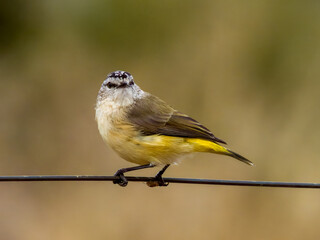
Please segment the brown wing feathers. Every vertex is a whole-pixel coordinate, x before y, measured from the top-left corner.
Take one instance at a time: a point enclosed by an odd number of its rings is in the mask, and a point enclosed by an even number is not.
[[[195,120],[188,116],[184,114],[178,112],[173,109],[160,99],[156,97],[151,95],[146,96],[147,99],[141,100],[137,100],[133,106],[128,113],[128,117],[129,121],[135,125],[141,132],[147,135],[159,134],[163,135],[180,137],[199,138],[204,139],[215,142],[226,143],[226,142],[216,137],[205,127]]]
[[[183,137],[200,138],[216,142],[225,143],[227,143],[226,142],[214,136],[209,129],[208,129],[192,118],[184,114],[175,111],[164,127],[160,128],[160,132],[165,135],[170,135]]]

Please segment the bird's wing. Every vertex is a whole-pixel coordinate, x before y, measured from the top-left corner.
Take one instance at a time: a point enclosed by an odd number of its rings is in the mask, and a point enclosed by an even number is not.
[[[168,105],[160,99],[152,95],[148,94],[145,98],[137,100],[128,113],[128,120],[133,123],[135,127],[145,135],[151,135],[156,134],[163,135],[180,137],[197,138],[203,139],[215,142],[226,143],[226,142],[214,136],[211,131],[192,118],[175,110]]]

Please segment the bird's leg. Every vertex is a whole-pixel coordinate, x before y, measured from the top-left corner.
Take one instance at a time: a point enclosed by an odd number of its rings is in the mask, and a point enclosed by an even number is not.
[[[118,184],[123,187],[127,186],[128,182],[129,181],[125,178],[124,173],[127,172],[141,169],[154,167],[156,165],[152,164],[145,164],[147,165],[143,165],[127,168],[123,168],[118,170],[114,175],[119,177],[119,179],[113,181],[114,184]]]
[[[162,176],[163,174],[170,165],[171,164],[166,164],[157,174],[155,177],[156,181],[151,181],[147,182],[147,184],[149,187],[162,186],[168,186],[169,183],[167,183],[163,180]]]
[[[168,164],[166,165],[159,171],[155,177],[158,181],[160,187],[161,186],[168,186],[169,183],[165,183],[162,177],[163,174],[170,165],[171,164]]]

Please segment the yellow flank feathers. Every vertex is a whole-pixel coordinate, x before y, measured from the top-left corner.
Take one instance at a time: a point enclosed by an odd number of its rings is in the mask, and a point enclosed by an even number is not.
[[[226,155],[230,156],[249,164],[248,160],[239,155],[216,143],[210,141],[197,138],[188,138],[159,135],[153,135],[145,136],[137,134],[129,127],[127,128],[123,126],[115,131],[110,129],[109,133],[105,139],[108,143],[120,156],[128,161],[141,165],[150,163],[159,164],[169,164],[176,163],[180,157],[186,154],[196,152],[207,152]]]
[[[220,154],[224,154],[228,155],[230,154],[228,150],[224,147],[216,143],[206,140],[194,138],[188,138],[185,140],[194,146],[194,151],[197,152],[208,152]]]
[[[196,139],[188,138],[187,141],[194,144],[195,148],[195,151],[200,152],[209,152],[213,153],[226,155],[230,156],[247,164],[252,166],[253,164],[251,161],[240,155],[218,144],[214,142],[209,141],[200,139]]]

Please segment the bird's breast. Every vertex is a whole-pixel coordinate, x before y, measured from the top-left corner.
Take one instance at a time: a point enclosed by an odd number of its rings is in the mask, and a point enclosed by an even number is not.
[[[103,139],[107,142],[110,134],[113,130],[117,128],[117,124],[118,125],[122,123],[125,116],[125,111],[123,107],[118,105],[113,102],[107,101],[103,101],[105,102],[99,102],[96,107],[96,119],[98,126],[99,131]]]

